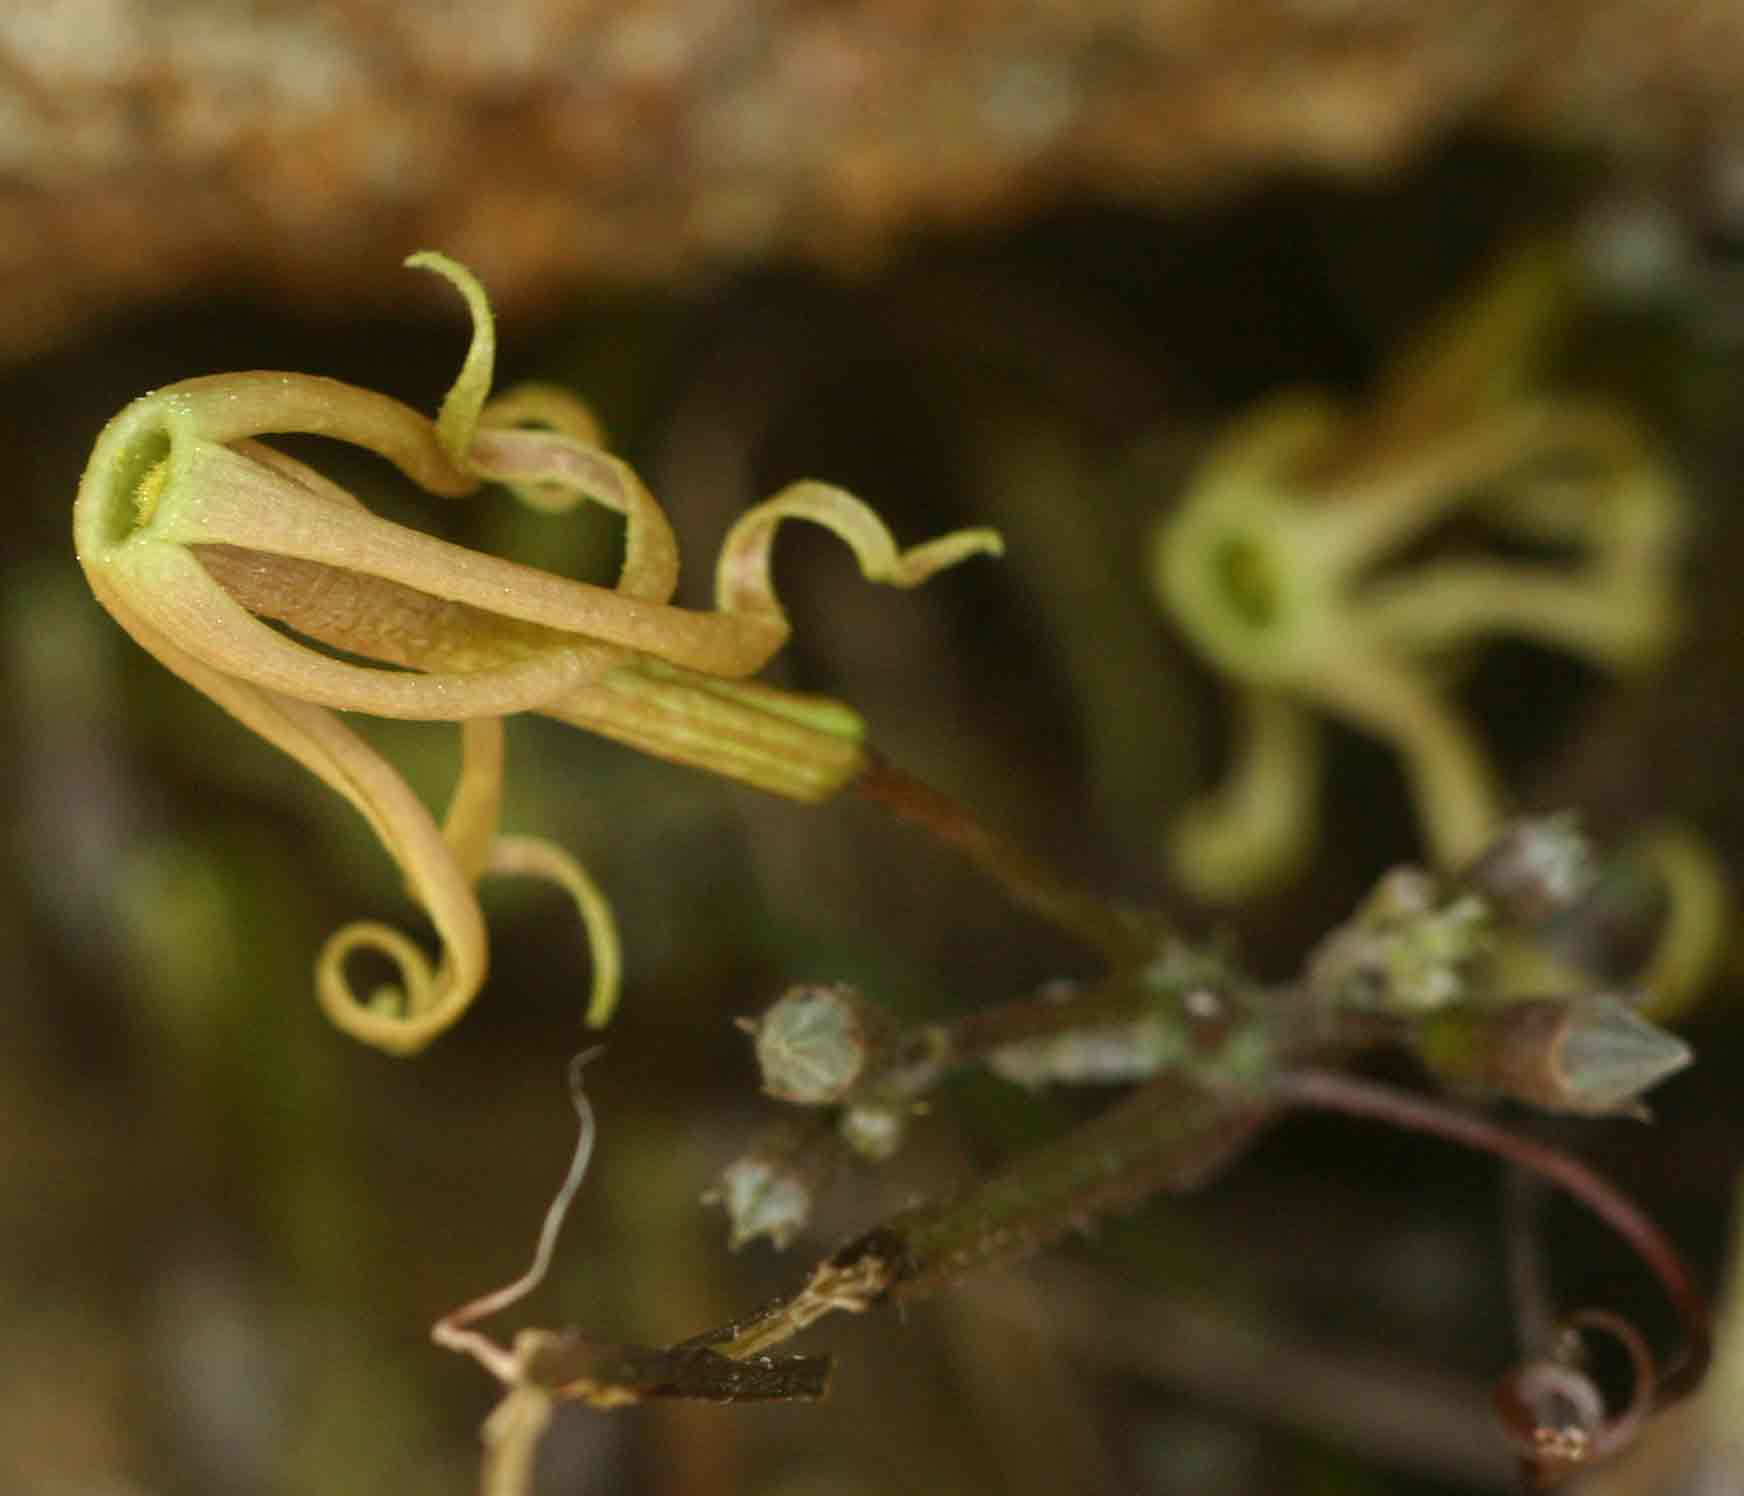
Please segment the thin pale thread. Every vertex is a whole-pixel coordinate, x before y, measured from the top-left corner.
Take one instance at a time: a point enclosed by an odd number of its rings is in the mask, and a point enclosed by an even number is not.
[[[548,1272],[557,1239],[572,1202],[584,1178],[594,1145],[597,1125],[581,1079],[584,1067],[604,1050],[599,1045],[577,1054],[568,1065],[568,1088],[579,1122],[578,1138],[567,1173],[545,1214],[530,1267],[517,1279],[450,1312],[432,1327],[433,1342],[455,1352],[469,1354],[505,1385],[521,1381],[521,1367],[517,1357],[480,1332],[463,1327],[498,1312],[536,1290]]]

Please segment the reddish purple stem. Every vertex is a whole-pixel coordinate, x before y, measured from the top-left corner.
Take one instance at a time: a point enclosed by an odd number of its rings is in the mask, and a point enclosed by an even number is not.
[[[1657,1389],[1660,1405],[1687,1394],[1700,1382],[1711,1353],[1711,1332],[1706,1301],[1672,1242],[1638,1206],[1592,1168],[1558,1148],[1512,1132],[1485,1119],[1431,1100],[1337,1072],[1303,1068],[1277,1077],[1273,1095],[1288,1103],[1371,1118],[1399,1128],[1434,1135],[1501,1157],[1556,1184],[1587,1207],[1621,1236],[1659,1280],[1678,1313],[1687,1339],[1683,1357]]]

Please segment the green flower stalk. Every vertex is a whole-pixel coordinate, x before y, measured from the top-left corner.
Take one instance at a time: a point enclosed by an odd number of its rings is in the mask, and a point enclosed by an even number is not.
[[[665,515],[630,467],[602,449],[592,415],[565,391],[530,385],[490,399],[495,332],[484,292],[467,270],[428,252],[407,262],[443,275],[466,296],[474,332],[462,370],[434,421],[386,396],[315,376],[257,371],[188,380],[141,398],[116,415],[97,440],[74,506],[74,543],[94,594],[129,634],[159,661],[334,788],[364,816],[434,925],[443,953],[435,964],[408,938],[378,923],[349,924],[329,939],[316,964],[317,997],[344,1031],[396,1054],[419,1050],[463,1014],[485,978],[489,949],[473,886],[485,875],[539,876],[563,887],[580,911],[595,958],[589,1022],[604,1022],[616,997],[619,954],[608,905],[578,863],[549,841],[499,834],[504,716],[536,710],[662,757],[809,803],[832,795],[865,768],[861,720],[840,702],[781,691],[749,680],[781,648],[790,631],[770,574],[774,538],[783,520],[800,517],[829,528],[851,546],[867,578],[909,588],[969,555],[1000,549],[992,531],[966,530],[902,552],[874,513],[847,492],[814,482],[797,483],[742,515],[722,545],[712,611],[675,607],[678,551]],[[592,499],[625,517],[625,560],[614,587],[575,581],[457,546],[372,515],[355,496],[256,438],[293,432],[337,438],[381,455],[427,492],[457,498],[495,481],[546,511]],[[339,719],[338,711],[460,723],[463,767],[440,826],[395,770]],[[401,985],[360,998],[347,981],[346,959],[361,948],[389,957]]]
[[[1502,633],[1550,643],[1617,672],[1660,659],[1675,632],[1674,567],[1681,505],[1674,479],[1630,418],[1609,406],[1533,392],[1524,370],[1555,299],[1555,257],[1537,251],[1517,259],[1479,300],[1439,328],[1392,373],[1367,410],[1345,411],[1316,393],[1284,395],[1245,417],[1218,443],[1183,502],[1156,531],[1151,565],[1156,596],[1204,656],[1234,683],[1241,705],[1235,765],[1225,786],[1185,815],[1171,844],[1176,877],[1207,899],[1234,900],[1295,871],[1312,843],[1321,754],[1313,713],[1331,714],[1391,742],[1403,757],[1427,843],[1442,869],[1457,867],[1481,850],[1503,823],[1503,796],[1479,743],[1445,698],[1444,669],[1470,646]],[[1498,535],[1557,553],[1541,561],[1474,555],[1397,559],[1462,511]]]

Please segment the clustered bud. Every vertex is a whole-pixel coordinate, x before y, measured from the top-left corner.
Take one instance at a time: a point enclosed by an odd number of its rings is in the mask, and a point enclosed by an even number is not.
[[[1331,933],[1312,954],[1305,969],[1309,988],[1331,1006],[1417,1017],[1458,1004],[1471,996],[1473,970],[1489,950],[1492,922],[1487,902],[1473,893],[1447,892],[1429,873],[1407,866],[1388,873],[1351,920]]]

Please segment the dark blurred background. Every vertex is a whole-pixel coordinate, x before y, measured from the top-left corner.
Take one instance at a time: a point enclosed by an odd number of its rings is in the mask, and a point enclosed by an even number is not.
[[[1744,44],[1719,8],[1669,6],[1625,47],[1576,4],[1560,32],[1586,73],[1503,5],[1488,43],[1446,14],[1255,7],[1241,48],[1190,5],[1112,5],[1072,26],[1044,9],[946,21],[925,7],[678,6],[461,25],[468,8],[313,7],[0,5],[0,98],[15,159],[1,163],[0,433],[13,492],[0,549],[8,841],[0,952],[0,1489],[24,1493],[467,1492],[492,1385],[426,1339],[437,1316],[519,1271],[572,1139],[562,1068],[580,1042],[587,959],[568,911],[534,887],[487,888],[494,971],[467,1020],[417,1060],[386,1059],[331,1030],[312,1001],[310,964],[324,934],[351,917],[408,918],[391,868],[351,811],[140,653],[89,598],[69,549],[69,503],[95,433],[133,395],[187,375],[255,367],[323,372],[435,408],[464,344],[457,313],[397,263],[421,246],[468,258],[505,307],[502,378],[554,378],[583,393],[673,517],[698,606],[730,518],[793,477],[824,477],[868,498],[909,542],[965,523],[999,526],[1010,550],[906,594],[865,587],[827,536],[784,538],[779,575],[797,627],[771,678],[855,703],[881,749],[1102,890],[1232,935],[1254,970],[1280,977],[1417,838],[1395,762],[1375,743],[1336,731],[1325,837],[1309,875],[1237,913],[1197,911],[1165,882],[1162,831],[1221,763],[1224,708],[1145,591],[1141,547],[1219,423],[1266,393],[1307,382],[1356,397],[1412,333],[1529,234],[1566,236],[1584,269],[1579,313],[1557,359],[1560,383],[1625,402],[1666,446],[1692,497],[1691,634],[1666,668],[1626,688],[1525,646],[1486,655],[1467,699],[1522,805],[1581,805],[1602,834],[1684,816],[1733,867],[1744,850],[1739,377],[1744,370],[1744,148],[1720,83],[1744,78]],[[1369,1127],[1291,1122],[1200,1196],[1157,1203],[1052,1256],[898,1315],[832,1321],[811,1338],[840,1357],[827,1406],[562,1412],[544,1453],[541,1491],[689,1496],[884,1492],[1447,1493],[1505,1489],[1509,1471],[1485,1414],[1488,1381],[1513,1357],[1493,1166]],[[550,1281],[522,1319],[657,1344],[696,1333],[788,1288],[833,1240],[1065,1126],[1086,1105],[975,1080],[950,1090],[891,1169],[840,1183],[813,1233],[780,1258],[760,1244],[735,1257],[698,1194],[771,1115],[732,1021],[799,979],[852,980],[912,1017],[948,1017],[1087,966],[948,856],[849,798],[808,810],[645,759],[541,719],[511,723],[508,827],[550,835],[580,855],[615,901],[628,957],[624,1004],[590,1077],[600,1148]],[[1729,965],[1686,1028],[1700,1062],[1656,1099],[1657,1123],[1552,1128],[1644,1202],[1716,1284],[1744,1133],[1739,971]],[[609,518],[530,516],[499,495],[441,508],[355,470],[369,502],[466,543],[573,575],[609,576],[617,537]],[[1613,1302],[1664,1338],[1664,1309],[1602,1228],[1555,1207],[1551,1258],[1570,1303]],[[308,115],[285,122],[306,25],[329,25],[371,87],[340,111],[355,72],[310,73]],[[455,770],[452,730],[370,728],[433,800]],[[810,135],[785,89],[800,66],[850,89]]]

